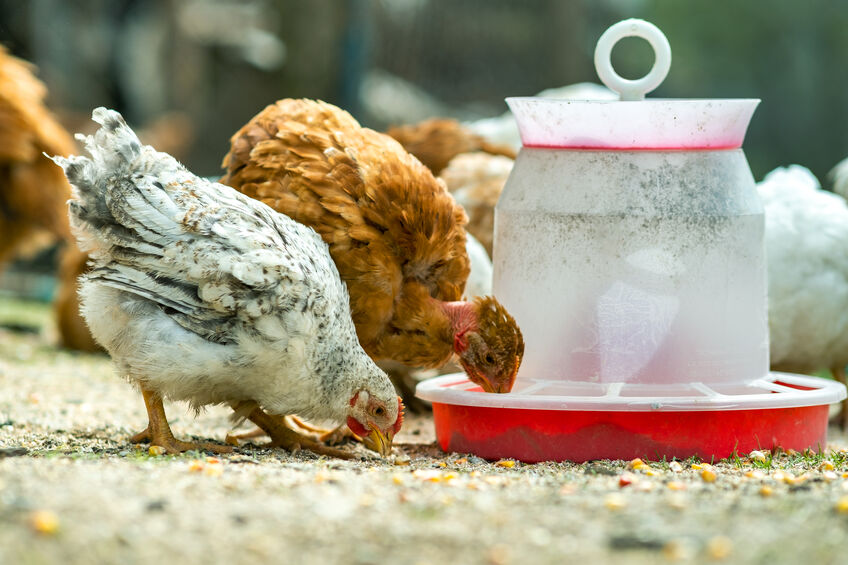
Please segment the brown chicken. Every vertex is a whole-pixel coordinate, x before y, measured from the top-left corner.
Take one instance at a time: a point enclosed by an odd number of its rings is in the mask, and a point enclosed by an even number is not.
[[[0,46],[0,264],[20,253],[26,252],[57,239],[71,239],[66,203],[70,195],[70,188],[63,174],[43,153],[54,155],[67,155],[75,151],[74,141],[52,116],[43,104],[47,88],[34,76],[31,64],[10,55],[4,47]]]
[[[19,254],[34,251],[39,247],[59,240],[65,242],[57,299],[55,306],[61,342],[65,346],[90,351],[98,349],[79,313],[76,292],[76,278],[85,264],[85,256],[77,249],[70,232],[66,203],[70,196],[70,187],[62,171],[43,155],[69,155],[77,150],[71,136],[45,107],[46,87],[35,77],[33,67],[28,63],[10,55],[5,48],[0,47],[0,265]]]
[[[492,144],[454,119],[435,118],[415,124],[391,127],[386,133],[398,141],[410,153],[416,157],[437,176],[454,157],[460,154],[474,152],[482,152],[494,155],[500,155],[514,159],[515,151],[508,146]]]
[[[322,236],[349,291],[352,314],[362,347],[375,359],[388,359],[419,367],[438,367],[456,355],[471,380],[490,392],[509,392],[523,355],[524,341],[515,321],[494,297],[479,297],[470,302],[460,301],[470,266],[465,249],[465,213],[431,172],[390,137],[360,126],[348,113],[323,102],[285,99],[267,107],[231,138],[231,150],[222,163],[227,172],[221,181],[315,229]]]

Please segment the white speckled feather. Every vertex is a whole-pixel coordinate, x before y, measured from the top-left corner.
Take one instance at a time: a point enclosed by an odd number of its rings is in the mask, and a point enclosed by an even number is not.
[[[83,313],[96,339],[109,351],[122,374],[169,398],[191,401],[193,406],[253,400],[272,413],[342,420],[352,395],[365,388],[391,404],[395,394],[389,379],[360,348],[350,316],[348,295],[325,244],[314,231],[227,187],[195,176],[168,155],[142,145],[118,113],[98,107],[92,117],[102,126],[94,136],[83,138],[91,157],[56,158],[74,187],[75,199],[70,202],[71,223],[82,248],[92,253],[94,268],[82,281]]]

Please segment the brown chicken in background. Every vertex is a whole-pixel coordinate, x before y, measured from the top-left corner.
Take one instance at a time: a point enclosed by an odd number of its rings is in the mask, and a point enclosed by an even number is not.
[[[508,392],[512,387],[523,353],[523,338],[512,316],[492,297],[479,297],[469,302],[460,301],[470,266],[465,249],[465,214],[433,174],[392,138],[361,126],[347,113],[327,103],[286,99],[267,107],[231,138],[231,150],[222,163],[227,172],[221,181],[315,229],[326,241],[338,269],[349,290],[352,314],[361,345],[375,359],[389,359],[416,367],[436,367],[448,362],[455,353],[470,379],[489,392]]]
[[[66,203],[70,196],[70,187],[62,171],[43,154],[68,155],[75,152],[76,146],[71,136],[45,107],[46,87],[35,77],[33,67],[28,63],[10,55],[5,48],[0,47],[0,265],[17,256],[57,241],[64,242],[60,288],[55,306],[62,345],[89,351],[98,349],[80,315],[76,289],[77,271],[86,261],[71,237]]]
[[[0,264],[19,254],[30,252],[57,239],[66,240],[71,239],[66,203],[70,195],[70,188],[63,174],[43,153],[54,155],[67,155],[75,151],[74,141],[48,111],[44,104],[47,88],[33,75],[33,66],[11,55],[0,45]]]
[[[390,127],[386,133],[395,139],[410,153],[416,157],[437,176],[455,156],[466,153],[483,152],[492,155],[499,155],[515,159],[515,152],[511,147],[491,143],[454,119],[436,118],[409,125]]]

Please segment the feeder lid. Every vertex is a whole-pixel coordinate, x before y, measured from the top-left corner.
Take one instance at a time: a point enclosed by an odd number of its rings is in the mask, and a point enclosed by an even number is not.
[[[542,380],[529,378],[519,379],[509,394],[483,394],[479,386],[469,381],[463,372],[426,380],[417,385],[416,396],[431,402],[463,406],[540,410],[587,411],[617,412],[622,411],[712,411],[768,409],[824,405],[841,401],[848,396],[845,386],[835,381],[787,373],[773,372],[747,383],[688,383],[668,385],[633,384],[620,382],[606,383],[592,383]]]
[[[598,76],[607,87],[619,94],[621,100],[561,100],[532,97],[513,97],[505,99],[517,121],[523,145],[527,147],[586,149],[627,149],[660,150],[730,149],[741,147],[748,126],[759,99],[645,99],[645,95],[660,85],[671,67],[671,48],[664,34],[654,24],[638,19],[630,19],[617,23],[606,30],[597,43],[594,60]],[[616,73],[611,64],[611,51],[618,40],[629,36],[641,37],[650,43],[655,53],[654,65],[647,75],[637,80],[625,79]]]

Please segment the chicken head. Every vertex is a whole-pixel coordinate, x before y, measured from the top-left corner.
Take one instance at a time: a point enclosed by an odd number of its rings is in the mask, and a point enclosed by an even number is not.
[[[445,308],[451,320],[454,333],[454,350],[470,380],[479,385],[487,392],[506,393],[511,392],[524,352],[524,341],[520,330],[515,320],[493,296],[477,297],[471,302],[446,303]]]
[[[403,421],[403,404],[401,399],[397,396],[397,404],[383,402],[375,396],[370,394],[365,390],[360,390],[351,398],[347,421],[347,425],[353,433],[362,438],[363,444],[368,448],[384,456],[388,456],[391,452],[393,437],[401,428]]]

